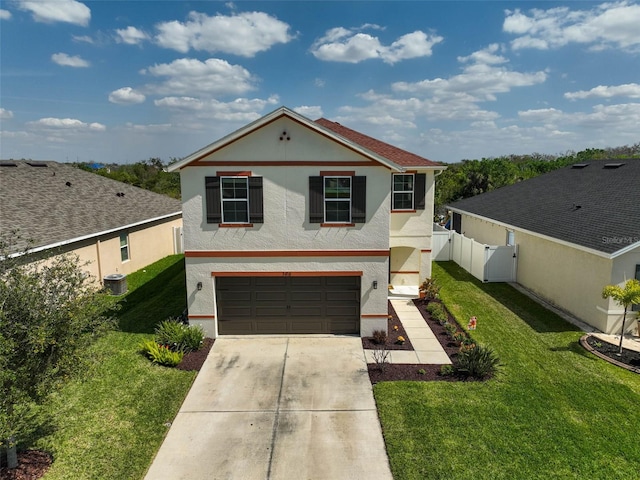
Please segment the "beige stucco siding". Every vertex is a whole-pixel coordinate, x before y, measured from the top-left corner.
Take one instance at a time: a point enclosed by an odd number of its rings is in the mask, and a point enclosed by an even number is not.
[[[486,245],[506,245],[507,235],[507,228],[496,223],[493,223],[487,220],[464,215],[462,219],[461,232],[464,235]],[[515,243],[518,243],[517,238]]]

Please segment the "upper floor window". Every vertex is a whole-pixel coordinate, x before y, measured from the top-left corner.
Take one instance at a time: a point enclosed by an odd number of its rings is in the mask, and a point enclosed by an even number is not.
[[[334,224],[339,224],[351,225],[357,223],[364,223],[366,219],[366,176],[344,175],[333,173],[319,176],[309,177],[309,223]]]
[[[129,241],[128,234],[124,233],[123,233],[121,234],[120,235],[120,245],[121,261],[124,262],[129,260],[130,259],[129,252]]]
[[[323,177],[324,181],[324,190],[325,222],[330,223],[351,223],[351,177]]]
[[[207,223],[249,225],[247,224],[264,223],[263,206],[263,177],[249,176],[244,176],[225,176],[205,177],[205,199],[206,219]]]
[[[393,201],[392,210],[414,210],[414,174],[393,174]]]
[[[402,173],[400,174],[393,174],[392,181],[392,211],[405,211],[424,210],[426,203],[426,173]]]

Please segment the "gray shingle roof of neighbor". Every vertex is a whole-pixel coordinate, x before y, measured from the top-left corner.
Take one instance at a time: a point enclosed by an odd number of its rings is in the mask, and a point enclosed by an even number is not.
[[[143,223],[155,219],[181,214],[181,201],[120,182],[67,165],[51,161],[44,162],[3,160],[0,164],[0,232],[5,233],[18,228],[22,240],[16,247],[20,249],[25,248],[27,239],[33,239],[32,249],[48,246],[121,228]]]
[[[585,162],[562,168],[519,183],[449,204],[450,209],[466,212],[497,221],[504,224],[523,229],[608,254],[613,254],[640,242],[640,159],[616,159]]]

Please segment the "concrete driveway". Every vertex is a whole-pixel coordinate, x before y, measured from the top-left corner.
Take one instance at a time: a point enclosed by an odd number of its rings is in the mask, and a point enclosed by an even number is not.
[[[224,337],[217,340],[182,406],[145,478],[149,480],[175,479],[309,480],[392,479],[360,339],[355,337],[316,336],[301,337]]]

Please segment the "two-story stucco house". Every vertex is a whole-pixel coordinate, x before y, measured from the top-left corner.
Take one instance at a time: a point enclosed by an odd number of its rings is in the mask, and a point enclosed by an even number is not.
[[[388,284],[417,286],[422,278],[430,276],[434,176],[446,167],[324,119],[312,121],[284,106],[173,164],[170,169],[181,173],[188,310],[190,322],[202,325],[209,335],[291,333],[329,333],[370,335],[375,329],[386,329]]]

